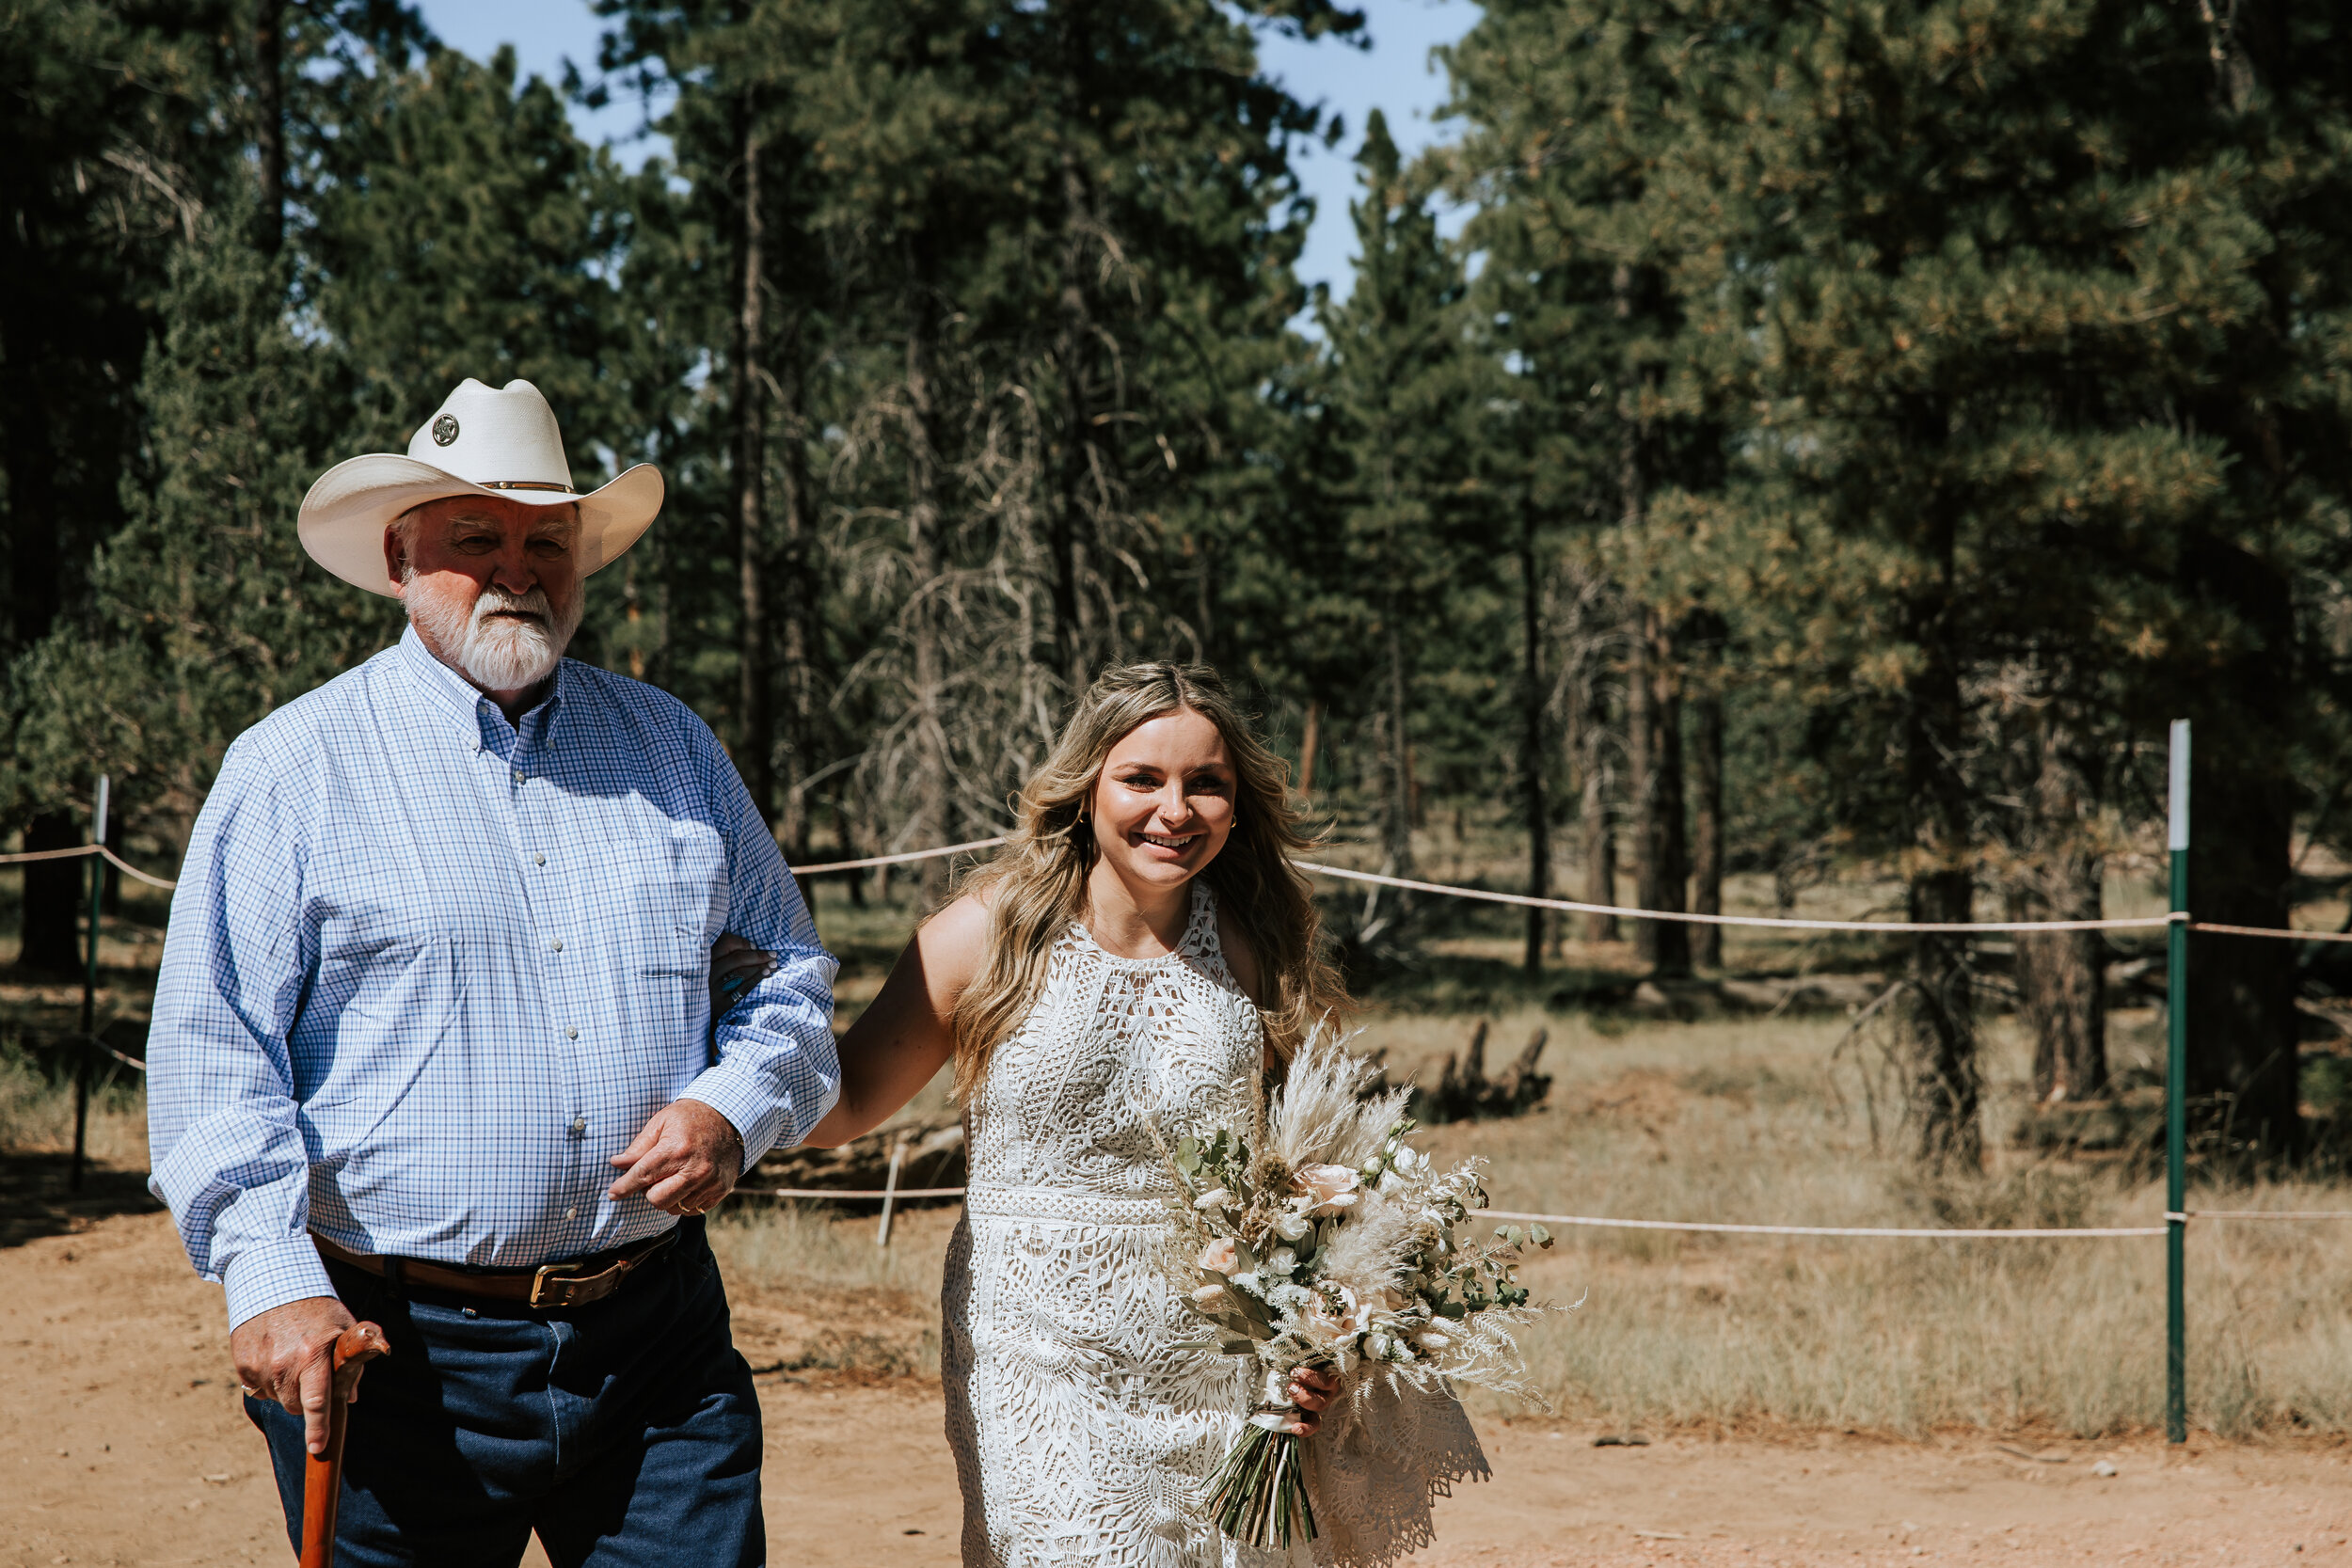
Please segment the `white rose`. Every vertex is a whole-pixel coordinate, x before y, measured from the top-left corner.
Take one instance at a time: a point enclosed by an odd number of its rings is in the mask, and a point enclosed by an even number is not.
[[[1285,1210],[1274,1222],[1274,1230],[1284,1241],[1295,1242],[1304,1239],[1311,1229],[1311,1222],[1301,1213],[1294,1210]]]

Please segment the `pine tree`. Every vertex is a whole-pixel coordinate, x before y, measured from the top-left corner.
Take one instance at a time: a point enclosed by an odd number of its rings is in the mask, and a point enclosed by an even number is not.
[[[2074,750],[2127,758],[2158,710],[2201,690],[2266,691],[2263,708],[2234,712],[2205,797],[2238,877],[2281,891],[2294,789],[2282,762],[2300,697],[2286,671],[2296,626],[2283,581],[2306,561],[2320,482],[2293,498],[2242,474],[2263,434],[2219,407],[2294,409],[2314,449],[2342,451],[2333,404],[2311,397],[2297,335],[2331,333],[2332,285],[2290,301],[2272,279],[2274,245],[2299,251],[2314,278],[2327,245],[2290,242],[2284,219],[2343,175],[2325,150],[2342,115],[2322,91],[2264,127],[2265,152],[2300,160],[2296,196],[2266,184],[2206,102],[2209,52],[2190,12],[2123,0],[1999,6],[1737,8],[1740,32],[1709,31],[1713,9],[1692,8],[1681,146],[1650,215],[1683,238],[1677,286],[1693,311],[1704,373],[1726,401],[1758,410],[1726,497],[1677,502],[1691,571],[1733,578],[1748,604],[1782,628],[1775,661],[1816,705],[1836,712],[1848,771],[1837,811],[1900,854],[1914,920],[1966,921],[1995,828],[1985,818],[2000,752],[1988,739],[2009,692],[2074,714]],[[1976,1162],[1979,1085],[1969,957],[1963,938],[1916,938],[1904,996],[1920,1152],[1931,1161]],[[2293,1083],[2293,1038],[2280,1028],[2274,979],[2224,997],[2199,1051],[2235,1065],[2240,1132],[2291,1139],[2293,1106],[2262,1101],[2264,1084]],[[2312,59],[2335,58],[2333,23],[2305,29]]]
[[[134,822],[167,825],[192,817],[230,739],[263,715],[375,650],[398,622],[383,602],[327,578],[308,562],[294,533],[298,502],[312,478],[335,459],[349,385],[333,350],[299,340],[288,325],[288,265],[250,244],[259,193],[250,189],[199,220],[198,240],[175,256],[160,312],[167,326],[141,383],[152,476],[125,481],[126,526],[93,557],[93,614],[52,635],[19,667],[18,683],[30,710],[15,755],[20,768],[66,787],[90,769],[112,775],[119,816]]]
[[[1657,602],[1681,587],[1649,580],[1647,532],[1656,491],[1706,489],[1720,467],[1721,429],[1670,372],[1682,358],[1683,307],[1668,282],[1676,251],[1643,209],[1659,164],[1676,146],[1675,7],[1643,0],[1534,5],[1505,0],[1445,55],[1469,133],[1452,157],[1456,194],[1481,203],[1468,243],[1490,256],[1479,290],[1512,353],[1515,387],[1535,415],[1526,451],[1539,502],[1564,541],[1584,534],[1577,548],[1603,547],[1622,584],[1639,579],[1639,594],[1597,581],[1576,595],[1569,767],[1581,784],[1587,901],[1617,902],[1610,783],[1622,753],[1629,797],[1637,905],[1681,911],[1688,859],[1682,759],[1683,609]],[[1639,952],[1663,973],[1690,967],[1689,927],[1668,922],[1635,922]],[[1614,937],[1614,921],[1596,916],[1586,936]],[[1603,607],[1622,617],[1604,634],[1593,623]],[[1720,866],[1710,866],[1708,895],[1720,900]]]
[[[1377,797],[1384,871],[1415,877],[1411,833],[1417,810],[1414,748],[1423,634],[1441,624],[1457,564],[1454,534],[1465,523],[1462,491],[1469,474],[1464,425],[1475,368],[1467,347],[1462,269],[1438,233],[1426,186],[1408,177],[1381,114],[1373,112],[1358,159],[1364,194],[1351,207],[1359,243],[1355,283],[1348,300],[1320,309],[1326,339],[1325,433],[1345,461],[1339,528],[1350,588],[1365,621],[1368,659],[1359,653],[1367,697],[1362,705],[1380,737],[1381,780]]]

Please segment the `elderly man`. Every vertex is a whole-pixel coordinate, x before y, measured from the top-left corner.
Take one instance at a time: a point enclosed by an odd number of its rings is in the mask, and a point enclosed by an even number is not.
[[[665,693],[561,656],[581,615],[583,578],[625,551],[660,511],[660,475],[642,466],[590,495],[574,492],[553,414],[526,381],[495,390],[467,380],[400,455],[354,458],[322,476],[304,501],[299,532],[311,557],[346,581],[403,599],[410,626],[399,643],[272,715],[235,741],[196,825],[172,912],[151,1035],[151,1186],[170,1207],[199,1273],[225,1283],[234,1357],[298,1539],[304,1455],[323,1447],[331,1342],[358,1317],[382,1323],[391,1345],[352,1408],[337,1541],[342,1563],[515,1564],[535,1529],[554,1563],[762,1563],[759,1411],[699,1218],[750,1161],[810,1130],[839,1092],[829,1015],[834,971],[770,832],[709,729]],[[724,929],[776,956],[712,1027],[708,954]]]

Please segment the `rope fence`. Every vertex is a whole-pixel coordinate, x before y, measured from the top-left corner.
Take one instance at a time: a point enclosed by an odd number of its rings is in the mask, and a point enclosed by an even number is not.
[[[1008,841],[1006,834],[937,848],[908,851],[895,854],[793,867],[796,875],[812,875],[905,863],[1001,846]]]
[[[2055,1240],[2159,1237],[2168,1234],[2168,1226],[1985,1228],[1842,1227],[1651,1220],[1480,1209],[1473,1217],[1582,1227],[1744,1235],[1916,1240]],[[965,1196],[966,1187],[906,1188],[869,1189],[737,1188],[728,1196],[818,1201],[865,1201]],[[2200,1219],[2324,1221],[2352,1220],[2352,1211],[2191,1210],[2166,1213],[2167,1222]]]
[[[2299,941],[2352,942],[2352,932],[2326,932],[2198,922],[2182,913],[2063,921],[1921,922],[1819,919],[1665,911],[1541,897],[1401,878],[1304,861],[1293,862],[1297,868],[1314,875],[1469,900],[1632,919],[1762,928],[1911,934],[2016,933],[2158,928],[2181,923],[2193,932]],[[944,847],[793,867],[797,875],[817,875],[908,863],[1000,847],[1009,840],[1001,835]],[[0,865],[98,856],[137,881],[170,892],[177,880],[150,874],[104,845],[84,845],[54,849],[0,854]]]
[[[2185,913],[2068,921],[1958,923],[1821,920],[1648,910],[1532,896],[1422,881],[1294,860],[1299,869],[1327,877],[1475,900],[1565,911],[1619,916],[1640,920],[1756,927],[1901,933],[2018,932],[2158,928],[2188,920]],[[2257,934],[2297,935],[2302,933],[2265,932]]]

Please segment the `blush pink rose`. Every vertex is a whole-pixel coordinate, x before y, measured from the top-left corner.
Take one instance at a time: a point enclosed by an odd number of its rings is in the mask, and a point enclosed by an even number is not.
[[[1325,1164],[1300,1166],[1295,1174],[1295,1182],[1300,1191],[1311,1200],[1309,1209],[1311,1215],[1321,1216],[1338,1213],[1356,1204],[1361,1179],[1358,1170],[1343,1165]]]
[[[1230,1275],[1237,1264],[1238,1255],[1234,1242],[1229,1238],[1217,1238],[1205,1245],[1196,1261],[1200,1268],[1222,1275]]]

